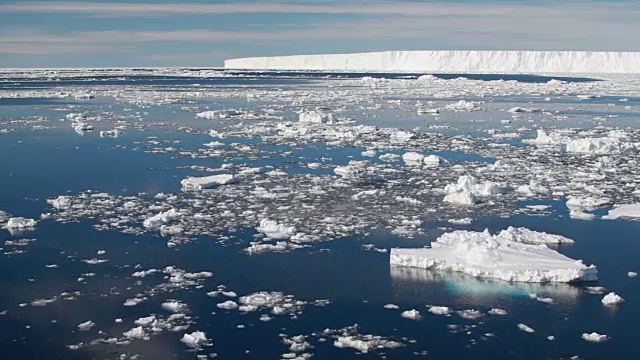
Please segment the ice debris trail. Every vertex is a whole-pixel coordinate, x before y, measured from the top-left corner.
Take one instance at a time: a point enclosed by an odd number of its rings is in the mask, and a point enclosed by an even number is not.
[[[594,265],[586,266],[582,261],[569,258],[550,248],[545,244],[558,243],[561,239],[554,235],[528,230],[507,229],[496,235],[491,235],[487,229],[483,232],[464,231],[460,230],[444,234],[431,244],[431,248],[391,249],[390,264],[394,266],[413,267],[466,273],[475,277],[498,279],[517,282],[532,282],[536,283],[590,281],[597,280],[597,270]]]

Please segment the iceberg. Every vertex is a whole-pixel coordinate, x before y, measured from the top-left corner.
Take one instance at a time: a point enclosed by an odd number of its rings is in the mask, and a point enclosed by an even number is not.
[[[241,58],[225,60],[225,69],[284,70],[354,71],[405,72],[464,73],[640,73],[640,52],[569,51],[451,51],[393,51],[343,54],[326,54]]]
[[[398,248],[391,249],[390,264],[394,266],[422,268],[466,273],[478,278],[489,278],[517,282],[531,282],[536,283],[590,281],[597,280],[597,270],[595,266],[585,266],[582,261],[569,258],[548,247],[546,244],[561,241],[556,235],[534,232],[528,229],[520,230],[514,229],[504,231],[496,235],[491,235],[488,231],[478,232],[460,230],[444,234],[431,244],[431,248],[402,249]]]

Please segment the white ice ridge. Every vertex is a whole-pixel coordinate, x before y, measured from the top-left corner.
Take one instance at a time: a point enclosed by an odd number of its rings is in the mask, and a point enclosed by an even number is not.
[[[508,281],[544,283],[549,282],[597,281],[597,270],[595,266],[586,266],[579,260],[571,259],[544,245],[549,243],[558,242],[557,236],[525,229],[509,229],[493,236],[486,230],[482,232],[464,231],[460,230],[444,234],[431,244],[431,248],[400,249],[396,248],[391,250],[390,265],[449,271],[462,272],[480,278],[490,278]]]
[[[640,73],[640,52],[563,51],[388,51],[380,52],[342,54],[327,54],[242,58],[225,60],[225,69],[282,70],[366,71],[397,72],[472,73]]]

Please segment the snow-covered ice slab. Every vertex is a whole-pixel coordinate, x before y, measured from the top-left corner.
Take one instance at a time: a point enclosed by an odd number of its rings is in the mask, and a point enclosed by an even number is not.
[[[220,185],[224,185],[229,184],[234,182],[235,180],[234,176],[230,174],[219,174],[203,177],[189,177],[185,179],[181,180],[181,185],[184,190],[201,190],[209,188]]]
[[[597,270],[595,266],[585,266],[582,261],[569,258],[544,245],[554,241],[546,241],[545,238],[558,236],[524,229],[528,231],[504,231],[494,236],[488,232],[456,231],[444,234],[431,244],[431,248],[402,249],[396,248],[391,250],[390,265],[460,272],[480,278],[488,278],[519,282],[532,282],[536,283],[590,281],[597,280]]]
[[[603,219],[607,219],[611,220],[621,218],[640,219],[640,204],[632,204],[618,205],[613,208],[609,211],[607,215],[603,216]]]
[[[388,51],[380,52],[342,54],[327,54],[244,58],[224,60],[226,69],[294,70],[370,71],[436,72],[447,73],[541,73],[545,72],[568,73],[640,73],[640,52],[563,51]]]

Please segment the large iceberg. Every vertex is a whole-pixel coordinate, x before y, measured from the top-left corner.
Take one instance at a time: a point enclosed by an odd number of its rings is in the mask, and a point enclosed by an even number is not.
[[[579,260],[575,260],[565,256],[550,248],[545,244],[564,242],[562,237],[526,229],[508,229],[496,235],[491,235],[487,229],[483,232],[463,231],[456,231],[444,234],[431,244],[431,248],[400,249],[396,248],[391,250],[390,265],[460,272],[480,278],[490,278],[508,281],[544,283],[549,282],[597,281],[597,270],[595,266],[586,266]]]
[[[380,52],[342,54],[327,54],[242,58],[225,60],[225,68],[230,69],[282,70],[364,71],[399,72],[482,73],[640,73],[640,52],[565,51],[388,51]]]

